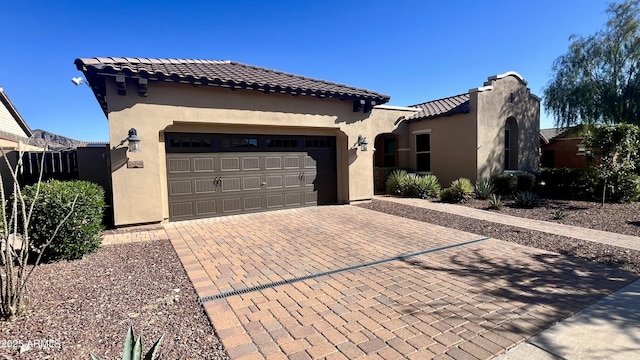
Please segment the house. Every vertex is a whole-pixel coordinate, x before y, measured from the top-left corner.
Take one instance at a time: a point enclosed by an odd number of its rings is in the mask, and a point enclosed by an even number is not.
[[[376,152],[375,167],[380,168],[391,166],[403,167],[421,174],[435,174],[444,186],[460,177],[465,177],[473,181],[480,179],[488,179],[493,175],[505,171],[519,170],[532,171],[537,170],[539,165],[539,145],[538,141],[540,110],[540,99],[531,93],[525,80],[516,72],[508,72],[500,75],[489,77],[482,87],[472,89],[464,93],[411,106],[420,110],[402,121],[403,126],[391,133],[378,135],[375,141],[375,146],[382,153]]]
[[[372,91],[229,61],[131,58],[80,58],[75,60],[76,69],[82,71],[109,121],[111,177],[115,226],[208,217],[322,204],[347,203],[372,198],[374,165],[403,167],[448,178],[466,176],[473,179],[504,170],[505,150],[509,160],[507,168],[529,169],[537,166],[538,154],[539,100],[530,94],[523,79],[514,72],[491,78],[485,86],[469,92],[468,111],[453,115],[449,109],[436,114],[428,112],[429,105],[409,107],[388,106],[389,96]],[[509,141],[506,151],[504,147],[505,128]]]
[[[23,149],[32,135],[32,131],[12,103],[2,87],[0,87],[0,147],[8,151],[11,150],[18,150]]]
[[[574,127],[564,128],[558,128],[540,129],[540,136],[541,158],[541,166],[547,168],[570,168],[579,169],[587,167],[586,147],[583,143],[583,126],[579,125]]]

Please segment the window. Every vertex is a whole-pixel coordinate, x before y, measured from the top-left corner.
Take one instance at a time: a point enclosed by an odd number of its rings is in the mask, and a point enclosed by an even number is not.
[[[267,148],[296,148],[297,146],[297,140],[295,139],[281,138],[267,138]]]
[[[305,147],[308,148],[333,148],[333,141],[329,139],[308,139],[306,140],[305,141]]]
[[[505,134],[504,145],[505,149],[504,162],[504,167],[505,171],[510,169],[510,141],[511,143],[510,135],[510,131],[509,129],[505,129]]]
[[[231,148],[254,148],[258,146],[258,138],[238,137],[222,137],[222,147],[226,149]]]
[[[383,167],[396,167],[396,156],[397,148],[396,150],[397,144],[395,138],[384,138],[383,141]]]
[[[581,156],[585,156],[586,154],[586,147],[584,144],[581,144],[577,145],[577,147],[578,150],[577,155]]]
[[[416,171],[421,172],[431,172],[430,151],[430,134],[417,134],[416,137]]]

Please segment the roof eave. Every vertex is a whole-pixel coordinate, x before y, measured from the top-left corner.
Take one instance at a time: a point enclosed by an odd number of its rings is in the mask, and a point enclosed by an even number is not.
[[[32,137],[32,131],[28,125],[8,97],[4,91],[3,87],[0,87],[0,100],[5,106],[15,120],[28,137]]]

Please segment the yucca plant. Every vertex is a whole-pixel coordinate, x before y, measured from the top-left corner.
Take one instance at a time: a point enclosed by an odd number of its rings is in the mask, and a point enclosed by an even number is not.
[[[406,179],[408,174],[405,170],[394,170],[389,176],[386,181],[386,190],[387,194],[392,195],[402,195],[403,191],[403,188],[406,183]]]
[[[122,358],[122,360],[152,360],[160,358],[160,346],[162,339],[163,341],[164,334],[158,339],[147,353],[142,357],[142,342],[141,335],[138,336],[137,340],[134,341],[133,325],[131,325],[126,336]],[[102,360],[93,354],[90,354],[92,360]]]
[[[443,188],[445,189],[441,189],[441,191],[439,193],[440,200],[444,202],[455,202],[451,188]]]
[[[476,198],[481,200],[485,200],[489,198],[494,192],[495,194],[496,189],[494,185],[491,180],[477,180],[475,186],[475,190]]]
[[[500,196],[496,194],[492,194],[489,199],[490,207],[491,209],[500,210],[503,206],[503,204]]]
[[[557,209],[553,212],[552,216],[554,220],[559,220],[563,219],[566,215],[566,213],[561,209]]]
[[[452,193],[454,202],[464,202],[468,201],[471,197],[473,193],[474,189],[472,184],[470,180],[466,178],[461,178],[454,180],[451,184],[450,189]]]
[[[516,193],[515,198],[515,205],[519,207],[528,208],[532,208],[536,206],[539,200],[538,196],[533,192],[529,191],[522,191],[524,192],[520,192]]]

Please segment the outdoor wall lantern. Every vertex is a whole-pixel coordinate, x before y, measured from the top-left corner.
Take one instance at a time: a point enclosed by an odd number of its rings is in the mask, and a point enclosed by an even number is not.
[[[360,145],[361,151],[365,152],[368,151],[368,142],[365,137],[361,136],[363,135],[358,135],[358,139],[357,144],[359,147]]]
[[[128,137],[121,141],[122,142],[118,145],[121,146],[126,142],[128,142],[128,151],[131,152],[140,152],[140,139],[137,135],[137,131],[135,128],[131,128],[128,132]]]

